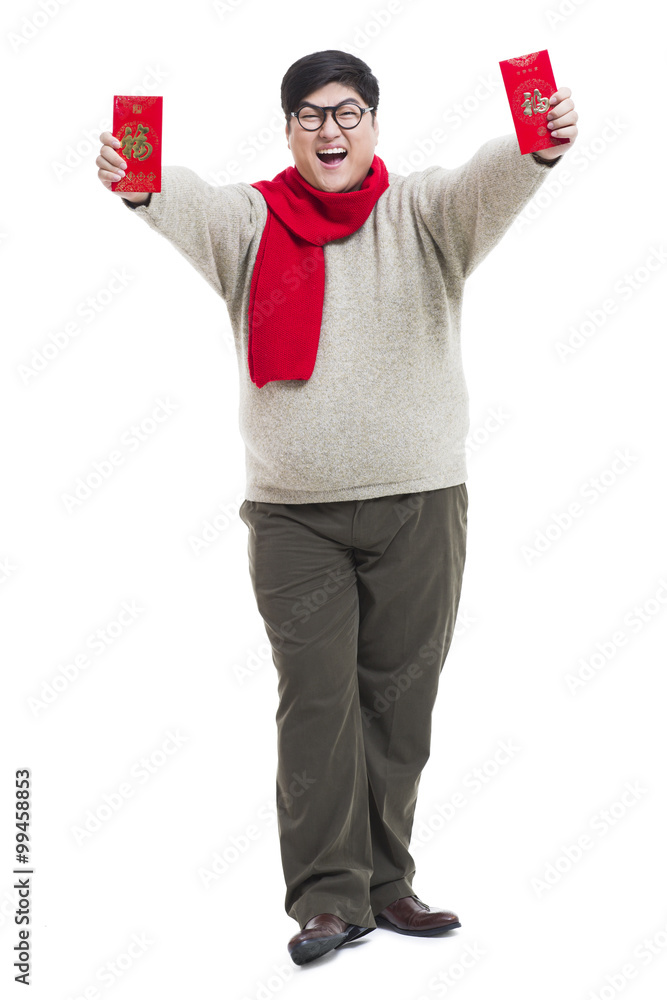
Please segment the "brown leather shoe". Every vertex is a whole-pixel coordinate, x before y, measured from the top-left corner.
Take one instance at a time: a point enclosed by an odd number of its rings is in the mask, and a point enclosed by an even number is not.
[[[431,908],[421,901],[415,894],[408,897],[404,897],[389,905],[375,917],[376,922],[379,927],[384,927],[404,934],[422,936],[434,936],[461,926],[457,915],[450,912]]]
[[[302,965],[315,959],[345,944],[370,932],[376,928],[365,928],[352,924],[347,923],[336,915],[326,913],[316,915],[309,920],[301,931],[291,938],[287,947],[293,961],[298,965]]]

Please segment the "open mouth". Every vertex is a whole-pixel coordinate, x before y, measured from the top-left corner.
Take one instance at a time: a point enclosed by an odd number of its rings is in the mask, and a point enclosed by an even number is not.
[[[334,148],[330,150],[321,150],[317,151],[317,155],[321,162],[327,165],[332,166],[339,164],[347,157],[347,150],[340,148]]]

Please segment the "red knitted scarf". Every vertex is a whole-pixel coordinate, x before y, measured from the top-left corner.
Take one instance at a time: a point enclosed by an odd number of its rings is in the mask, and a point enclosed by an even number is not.
[[[261,192],[267,203],[267,217],[254,266],[250,289],[248,365],[251,379],[259,388],[273,380],[309,379],[314,368],[318,347],[322,317],[325,277],[323,244],[353,233],[364,224],[377,201],[389,185],[387,167],[376,154],[359,191],[325,192],[311,186],[292,165],[270,181],[260,181],[251,185]]]

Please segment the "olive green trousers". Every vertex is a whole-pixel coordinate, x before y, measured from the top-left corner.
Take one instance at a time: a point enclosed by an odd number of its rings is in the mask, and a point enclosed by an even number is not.
[[[249,571],[258,608],[270,641],[278,681],[276,797],[281,858],[286,886],[285,909],[303,927],[317,913],[331,913],[362,927],[376,927],[374,915],[399,898],[413,894],[414,861],[409,850],[420,776],[430,754],[431,720],[441,672],[451,643],[459,603],[466,550],[468,494],[465,483],[436,490],[330,503],[284,504],[243,500],[239,515],[248,528]]]

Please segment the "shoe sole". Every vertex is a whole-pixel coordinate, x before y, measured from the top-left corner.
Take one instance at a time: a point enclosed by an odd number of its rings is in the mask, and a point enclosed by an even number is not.
[[[333,936],[317,938],[297,944],[289,954],[296,965],[303,965],[331,951],[339,948],[350,941],[355,940],[376,929],[374,928],[362,928],[356,925],[350,925],[345,932]]]
[[[461,923],[457,921],[440,927],[430,928],[419,930],[411,930],[399,928],[388,920],[380,915],[375,915],[376,924],[380,927],[392,930],[399,933],[411,936],[423,936],[427,937],[440,935],[452,929],[461,927]]]

